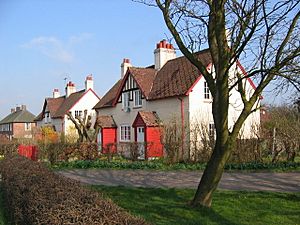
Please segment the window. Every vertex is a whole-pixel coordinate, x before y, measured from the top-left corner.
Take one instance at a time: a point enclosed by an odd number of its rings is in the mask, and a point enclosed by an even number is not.
[[[215,139],[216,132],[215,131],[215,127],[214,123],[210,123],[209,126],[209,137]]]
[[[211,96],[207,82],[204,82],[204,99],[211,99]]]
[[[134,107],[138,107],[142,106],[142,95],[140,90],[135,90],[134,93]]]
[[[31,123],[25,123],[25,131],[30,131],[31,129]]]
[[[50,113],[51,112],[45,112],[45,123],[50,123],[51,122]]]
[[[81,118],[83,114],[82,115],[82,110],[75,110],[75,118],[78,117],[80,117]]]
[[[129,92],[126,92],[122,94],[122,107],[124,110],[125,111],[129,109]]]
[[[120,141],[130,141],[131,137],[131,127],[128,125],[121,125],[120,130]]]

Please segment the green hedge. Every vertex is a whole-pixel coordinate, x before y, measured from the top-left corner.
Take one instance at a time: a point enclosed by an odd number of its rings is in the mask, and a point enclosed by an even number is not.
[[[52,168],[61,169],[68,169],[75,168],[79,169],[98,168],[121,169],[143,169],[166,170],[204,170],[206,165],[205,163],[193,163],[195,164],[184,163],[166,164],[161,161],[137,161],[133,162],[129,161],[111,161],[111,162],[100,160],[89,161],[85,161],[77,160],[79,161],[67,162],[63,162],[55,164]],[[225,170],[229,171],[234,170],[251,170],[249,171],[256,170],[277,170],[281,171],[290,170],[300,170],[300,162],[293,162],[271,163],[262,163],[254,162],[252,163],[243,163],[239,164],[235,163],[226,164]]]

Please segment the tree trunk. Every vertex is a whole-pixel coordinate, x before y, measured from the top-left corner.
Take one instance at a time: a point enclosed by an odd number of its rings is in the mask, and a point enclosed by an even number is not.
[[[227,144],[223,146],[218,141],[216,144],[212,155],[203,173],[202,177],[195,195],[192,201],[192,206],[196,206],[198,203],[203,206],[207,207],[211,206],[213,192],[215,191],[222,176],[224,169],[225,164],[228,160],[231,154],[233,147],[234,143],[228,138]]]

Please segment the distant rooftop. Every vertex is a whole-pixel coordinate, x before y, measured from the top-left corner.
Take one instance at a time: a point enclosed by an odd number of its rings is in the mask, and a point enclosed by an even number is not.
[[[23,105],[15,108],[11,109],[11,113],[3,119],[0,122],[0,124],[17,123],[23,123],[34,122],[35,115],[30,112],[27,110],[25,105]]]

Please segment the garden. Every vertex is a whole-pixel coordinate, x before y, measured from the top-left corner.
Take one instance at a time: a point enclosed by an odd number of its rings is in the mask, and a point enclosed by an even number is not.
[[[176,126],[169,128],[170,133],[165,133],[164,142],[165,154],[163,158],[148,160],[139,160],[137,143],[108,146],[105,150],[99,151],[99,147],[96,143],[88,142],[78,142],[70,137],[61,136],[48,127],[43,129],[40,137],[30,141],[20,140],[9,142],[0,142],[0,153],[2,157],[0,163],[1,183],[0,200],[0,224],[149,224],[299,224],[300,205],[300,193],[280,193],[236,191],[223,191],[219,190],[215,193],[213,204],[210,209],[199,207],[191,207],[190,203],[195,191],[191,189],[114,187],[96,186],[84,186],[78,182],[61,177],[53,172],[64,169],[86,169],[91,168],[108,169],[179,170],[204,170],[214,142],[205,135],[201,139],[196,141],[182,154],[180,132],[177,137],[172,131]],[[274,172],[289,171],[300,171],[299,144],[299,137],[292,128],[293,123],[288,128],[280,126],[276,123],[266,123],[263,133],[256,138],[246,140],[237,139],[237,147],[225,167],[226,171],[239,171],[250,172],[270,171]],[[37,155],[33,156],[27,154],[31,147],[35,147]]]

